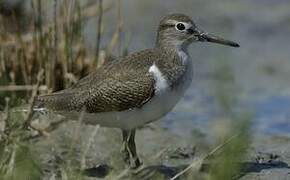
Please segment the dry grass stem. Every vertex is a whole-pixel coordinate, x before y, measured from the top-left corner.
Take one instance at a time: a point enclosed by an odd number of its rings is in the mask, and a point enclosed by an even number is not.
[[[39,90],[37,91],[41,91],[44,92],[48,90],[47,86],[45,85],[40,85],[38,88],[38,89],[37,88],[35,85],[8,85],[6,86],[0,86],[0,91],[32,91],[36,89]]]
[[[117,17],[118,21],[117,29],[118,35],[118,55],[121,56],[121,40],[120,40],[122,28],[122,22],[123,24],[122,20],[121,7],[121,0],[117,0],[117,11],[118,19]]]
[[[97,33],[96,48],[96,55],[95,60],[96,58],[95,62],[96,60],[95,64],[96,62],[96,65],[99,58],[100,45],[101,41],[101,34],[102,26],[103,10],[103,0],[99,0],[98,5],[98,11],[99,13],[97,25]]]
[[[38,89],[42,80],[44,72],[44,71],[45,70],[41,69],[38,74],[37,77],[37,82],[35,88],[32,92],[32,95],[30,101],[30,106],[28,110],[28,113],[26,119],[24,123],[24,128],[30,127],[36,130],[38,129],[33,128],[31,125],[32,117],[34,112],[33,110],[37,96]]]
[[[194,160],[190,165],[180,172],[170,179],[171,180],[175,180],[180,177],[180,176],[184,174],[191,169],[193,169],[195,167],[196,167],[195,169],[199,169],[204,161],[205,160],[213,155],[236,138],[237,138],[239,134],[236,134],[234,135],[229,138],[224,142],[216,147],[211,151],[207,154],[197,160]]]
[[[129,168],[125,169],[120,173],[120,174],[115,177],[111,178],[113,180],[119,180],[126,176],[127,174],[128,176],[128,173],[132,170]]]
[[[93,143],[95,137],[100,127],[99,125],[96,125],[90,136],[86,145],[82,154],[81,161],[81,169],[84,169],[86,166],[86,159],[85,159],[88,153],[92,143]]]

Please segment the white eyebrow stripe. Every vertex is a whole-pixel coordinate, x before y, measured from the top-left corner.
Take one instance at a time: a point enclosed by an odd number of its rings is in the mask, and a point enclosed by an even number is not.
[[[172,20],[167,20],[166,23],[171,24],[175,24],[180,21]]]

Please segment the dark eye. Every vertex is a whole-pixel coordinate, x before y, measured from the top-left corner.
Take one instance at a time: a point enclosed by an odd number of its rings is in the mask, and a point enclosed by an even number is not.
[[[179,23],[176,25],[176,29],[180,31],[186,30],[185,29],[185,25],[183,23]]]

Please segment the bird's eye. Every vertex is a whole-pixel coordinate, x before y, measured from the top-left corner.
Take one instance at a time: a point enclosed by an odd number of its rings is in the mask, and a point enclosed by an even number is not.
[[[179,23],[177,24],[176,25],[176,29],[180,31],[186,30],[184,29],[186,28],[185,25],[183,23]]]

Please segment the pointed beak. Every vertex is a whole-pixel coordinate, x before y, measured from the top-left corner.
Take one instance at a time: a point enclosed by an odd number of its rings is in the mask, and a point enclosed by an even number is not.
[[[229,46],[234,47],[240,47],[240,45],[238,43],[228,40],[222,38],[214,35],[209,34],[199,30],[191,30],[191,31],[196,38],[197,36],[198,41],[205,42],[217,43],[220,44]]]

